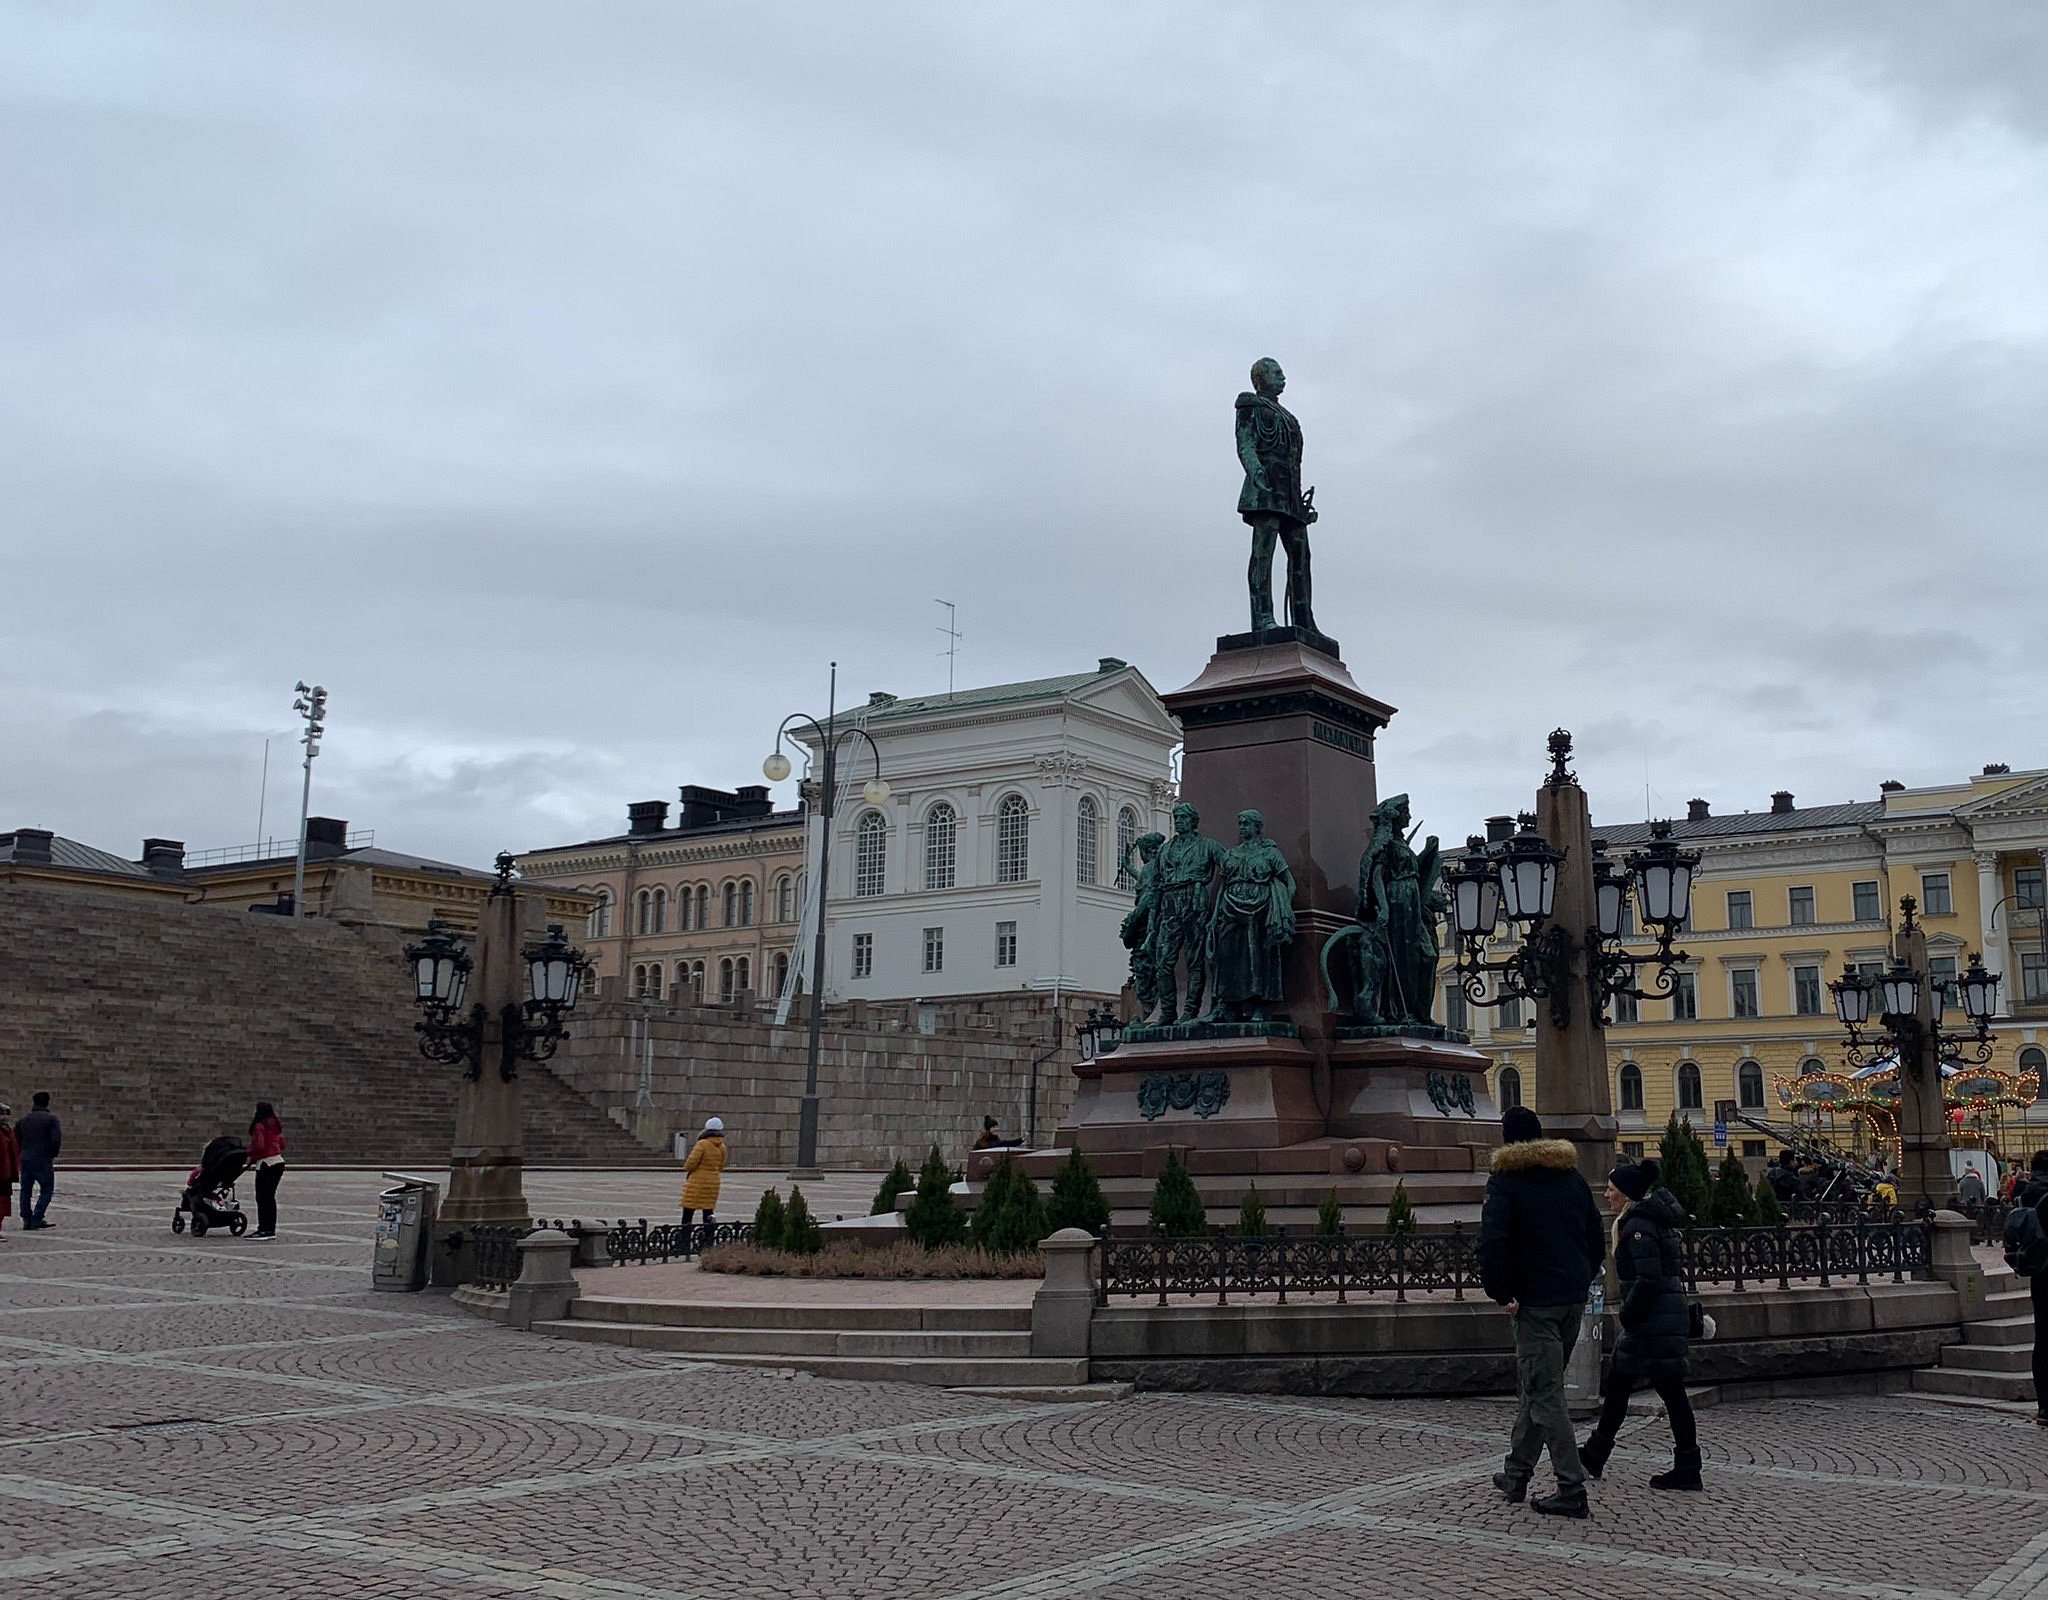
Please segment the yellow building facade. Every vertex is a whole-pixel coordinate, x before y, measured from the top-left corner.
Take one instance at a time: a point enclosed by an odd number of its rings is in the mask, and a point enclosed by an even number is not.
[[[1706,1137],[1722,1102],[1777,1125],[1791,1122],[1776,1086],[1807,1072],[1844,1070],[1843,1035],[1827,985],[1849,964],[1873,972],[1887,963],[1902,896],[1915,897],[1936,978],[1953,977],[1978,950],[2001,979],[1993,1068],[2048,1076],[2048,890],[2048,769],[2020,772],[1995,767],[1955,784],[1913,789],[1888,783],[1877,800],[1798,808],[1789,793],[1774,795],[1770,810],[1717,816],[1700,800],[1672,828],[1677,841],[1701,852],[1688,929],[1676,941],[1688,954],[1676,998],[1619,1003],[1607,1033],[1613,1097],[1625,1154],[1650,1150],[1674,1109]],[[1463,1006],[1446,976],[1447,1010],[1492,1057],[1496,1102],[1536,1104],[1534,1015]],[[2039,1101],[2004,1115],[2004,1144],[2010,1154],[2048,1145],[2048,1105]],[[1616,860],[1647,840],[1646,823],[1594,829]],[[1748,1158],[1767,1155],[1768,1138],[1736,1121],[1729,1142]]]

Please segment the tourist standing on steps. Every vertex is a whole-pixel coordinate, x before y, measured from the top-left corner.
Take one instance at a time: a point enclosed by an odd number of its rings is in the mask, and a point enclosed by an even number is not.
[[[1659,1186],[1660,1168],[1654,1160],[1616,1165],[1608,1177],[1607,1209],[1615,1215],[1614,1248],[1620,1295],[1618,1315],[1621,1331],[1613,1356],[1604,1407],[1594,1432],[1578,1447],[1581,1460],[1590,1476],[1601,1477],[1635,1389],[1652,1387],[1663,1403],[1674,1436],[1673,1470],[1651,1477],[1651,1487],[1662,1490],[1700,1490],[1703,1485],[1695,1422],[1686,1390],[1691,1315],[1681,1276],[1681,1229],[1691,1220],[1669,1190]]]
[[[25,1231],[51,1227],[45,1216],[54,1186],[54,1164],[61,1151],[61,1123],[49,1109],[51,1097],[47,1091],[37,1091],[33,1097],[33,1109],[16,1124],[15,1133],[18,1142],[23,1224]]]
[[[11,1121],[11,1106],[0,1102],[0,1226],[11,1212],[12,1187],[20,1175],[19,1148]]]
[[[702,1210],[705,1242],[709,1240],[728,1154],[721,1117],[713,1116],[708,1119],[685,1161],[686,1183],[681,1196],[682,1225],[689,1229],[697,1212]]]
[[[1606,1233],[1570,1141],[1546,1139],[1536,1114],[1518,1105],[1502,1117],[1503,1146],[1495,1152],[1484,1201],[1479,1242],[1481,1282],[1487,1296],[1506,1307],[1513,1320],[1518,1405],[1507,1459],[1493,1483],[1510,1503],[1521,1503],[1547,1445],[1556,1479],[1556,1493],[1529,1501],[1540,1514],[1574,1517],[1589,1516],[1586,1480],[1563,1392],[1564,1374],[1590,1287],[1605,1261]]]
[[[249,1159],[256,1169],[255,1186],[258,1215],[257,1238],[275,1238],[277,1223],[276,1193],[285,1171],[285,1138],[280,1120],[269,1101],[257,1103],[247,1142]]]

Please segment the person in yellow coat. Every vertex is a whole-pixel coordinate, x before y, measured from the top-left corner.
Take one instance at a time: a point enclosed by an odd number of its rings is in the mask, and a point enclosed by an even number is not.
[[[686,1182],[681,1197],[682,1225],[686,1228],[692,1226],[696,1213],[701,1210],[708,1241],[728,1154],[721,1117],[709,1117],[685,1161]]]

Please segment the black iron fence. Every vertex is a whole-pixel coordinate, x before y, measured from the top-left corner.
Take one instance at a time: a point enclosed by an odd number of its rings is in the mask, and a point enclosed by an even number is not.
[[[1098,1301],[1152,1295],[1163,1306],[1173,1297],[1210,1297],[1225,1305],[1231,1296],[1271,1296],[1284,1305],[1290,1295],[1333,1295],[1340,1304],[1355,1296],[1391,1295],[1398,1304],[1414,1293],[1448,1293],[1455,1301],[1481,1291],[1477,1239],[1459,1226],[1448,1233],[1345,1237],[1299,1236],[1104,1239],[1098,1249]],[[1905,1280],[1929,1265],[1929,1224],[1897,1218],[1877,1223],[1861,1218],[1852,1224],[1690,1230],[1683,1235],[1683,1275],[1688,1290],[1722,1283],[1737,1288],[1811,1280],[1826,1288],[1838,1281]]]
[[[752,1222],[676,1223],[650,1225],[645,1218],[636,1222],[618,1221],[607,1226],[603,1243],[608,1260],[619,1265],[691,1259],[714,1246],[751,1241],[753,1234]]]
[[[467,1240],[471,1253],[470,1282],[485,1288],[506,1288],[518,1279],[520,1271],[520,1241],[532,1230],[510,1226],[478,1226],[470,1229]]]

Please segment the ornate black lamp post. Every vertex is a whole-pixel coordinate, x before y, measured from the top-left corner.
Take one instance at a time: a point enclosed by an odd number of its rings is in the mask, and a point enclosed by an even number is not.
[[[1104,1005],[1097,1005],[1090,1009],[1076,1031],[1076,1039],[1080,1058],[1083,1063],[1093,1062],[1104,1051],[1114,1049],[1121,1036],[1122,1021],[1115,1009]]]
[[[1846,1036],[1845,1053],[1850,1066],[1863,1067],[1891,1056],[1899,1065],[1900,1196],[1902,1203],[1946,1205],[1954,1193],[1949,1167],[1946,1109],[1940,1071],[1942,1062],[1988,1063],[1992,1058],[1990,1021],[1996,1011],[1999,977],[1984,966],[1980,953],[1972,953],[1966,971],[1953,982],[1931,978],[1924,931],[1917,922],[1917,901],[1909,895],[1900,899],[1901,919],[1891,965],[1881,974],[1866,977],[1849,966],[1830,986]],[[1953,999],[1972,1025],[1967,1035],[1943,1030],[1940,1017]],[[1875,1008],[1883,1037],[1864,1034]]]
[[[1559,872],[1567,854],[1537,834],[1534,815],[1523,814],[1518,832],[1495,846],[1479,835],[1469,837],[1465,856],[1445,873],[1457,946],[1454,969],[1471,1004],[1493,1007],[1525,999],[1548,999],[1551,1024],[1561,1029],[1571,1025],[1572,955],[1583,951],[1589,1013],[1604,1027],[1609,1003],[1618,996],[1670,998],[1687,953],[1673,948],[1673,938],[1686,919],[1699,852],[1682,850],[1671,838],[1669,822],[1653,823],[1651,842],[1618,865],[1603,853],[1604,840],[1592,840],[1592,924],[1577,934],[1553,918]],[[1626,905],[1633,890],[1644,925],[1654,931],[1655,951],[1639,956],[1623,948]],[[1505,957],[1489,960],[1484,949],[1505,919],[1515,927],[1520,940]],[[1553,735],[1552,760],[1561,765],[1570,750]],[[1649,987],[1638,981],[1648,972]]]
[[[863,796],[869,804],[879,807],[889,799],[890,789],[881,776],[879,752],[870,735],[857,726],[841,730],[836,725],[836,666],[833,662],[828,697],[828,716],[822,728],[814,718],[800,713],[786,717],[777,732],[775,746],[761,768],[771,783],[788,779],[793,766],[782,748],[792,726],[807,726],[821,751],[820,782],[817,787],[820,841],[814,896],[815,914],[805,1091],[800,1106],[797,1158],[793,1176],[817,1177],[818,1093],[826,951],[826,913],[829,885],[829,866],[841,744],[865,741],[874,763],[874,775],[863,785]]]
[[[473,962],[454,930],[435,920],[419,943],[407,947],[405,954],[414,971],[416,1000],[424,1012],[416,1027],[421,1053],[432,1061],[465,1066],[465,1078],[474,1082],[482,1073],[485,1027],[491,1011],[481,999],[464,1011]],[[565,1018],[574,1009],[588,964],[582,952],[568,945],[562,924],[549,924],[546,939],[526,945],[519,954],[527,975],[525,1002],[505,1001],[498,1011],[499,1074],[505,1082],[514,1079],[518,1061],[547,1061],[567,1032]],[[511,856],[499,856],[500,881],[509,880]]]

